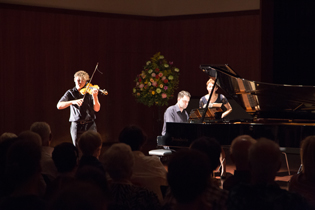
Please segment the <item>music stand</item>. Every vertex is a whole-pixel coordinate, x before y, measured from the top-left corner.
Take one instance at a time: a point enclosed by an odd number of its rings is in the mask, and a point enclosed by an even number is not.
[[[218,106],[219,107],[214,107],[204,108],[192,109],[189,116],[189,121],[192,122],[200,122],[200,120],[203,116],[204,114],[204,121],[215,120],[215,113],[220,112],[222,113],[224,111],[221,109],[221,105],[220,107]],[[203,112],[206,110],[206,113]]]

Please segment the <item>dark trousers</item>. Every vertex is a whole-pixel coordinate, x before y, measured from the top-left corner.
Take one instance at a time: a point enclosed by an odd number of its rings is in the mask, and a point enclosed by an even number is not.
[[[70,131],[71,136],[73,144],[77,147],[78,145],[78,141],[80,137],[85,131],[92,130],[97,131],[96,123],[93,120],[92,122],[83,124],[81,124],[78,122],[71,122]]]

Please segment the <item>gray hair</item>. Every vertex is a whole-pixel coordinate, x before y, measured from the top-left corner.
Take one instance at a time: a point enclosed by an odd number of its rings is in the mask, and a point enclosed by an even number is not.
[[[131,149],[129,145],[122,143],[117,143],[113,145],[106,151],[105,151],[101,158],[101,162],[103,163],[105,169],[109,174],[112,179],[118,181],[122,179],[128,179],[131,177],[134,164],[134,157]]]
[[[44,144],[47,143],[43,141],[48,141],[50,140],[51,130],[51,129],[48,123],[44,122],[35,122],[31,125],[30,129],[31,131],[36,133],[40,135],[42,141]]]

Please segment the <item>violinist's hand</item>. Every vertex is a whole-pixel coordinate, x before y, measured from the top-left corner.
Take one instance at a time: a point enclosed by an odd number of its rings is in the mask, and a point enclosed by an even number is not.
[[[81,106],[83,102],[83,99],[79,99],[77,100],[73,100],[73,103],[71,104]]]
[[[96,97],[97,96],[99,91],[97,89],[93,89],[92,92],[93,97]]]

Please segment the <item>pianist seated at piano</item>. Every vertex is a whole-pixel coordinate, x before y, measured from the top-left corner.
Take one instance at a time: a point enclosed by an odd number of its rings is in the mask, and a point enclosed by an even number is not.
[[[162,135],[165,135],[166,133],[166,122],[176,122],[180,123],[183,122],[183,123],[188,121],[189,117],[189,116],[186,110],[185,110],[187,107],[189,103],[191,96],[189,92],[183,90],[178,93],[177,102],[176,104],[171,106],[167,108],[164,114],[164,122],[162,131]]]
[[[226,117],[226,116],[232,112],[232,108],[230,104],[224,95],[220,94],[217,93],[218,88],[216,84],[215,86],[209,103],[209,108],[213,107],[217,107],[216,105],[220,104],[224,106],[220,107],[222,106],[219,107],[223,109],[223,113],[222,114],[219,112],[215,113],[215,118],[218,119]],[[199,108],[205,108],[205,106],[206,106],[213,87],[215,82],[211,77],[208,81],[207,80],[206,86],[208,93],[201,98],[199,102]]]
[[[164,120],[162,132],[162,136],[164,136],[166,133],[166,122],[171,122],[184,123],[188,121],[189,117],[189,116],[186,110],[185,110],[187,107],[189,103],[191,96],[189,92],[183,90],[178,93],[177,102],[176,104],[169,107],[168,107],[164,113]],[[163,146],[164,149],[170,149],[170,147],[168,146]]]

